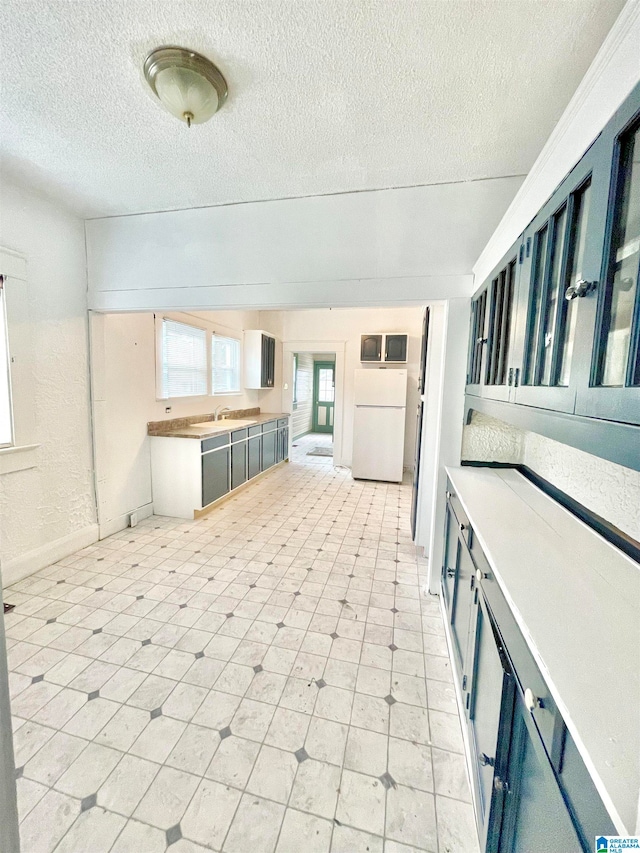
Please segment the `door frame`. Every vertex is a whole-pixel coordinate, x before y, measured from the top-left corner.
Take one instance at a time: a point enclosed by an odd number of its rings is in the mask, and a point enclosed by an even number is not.
[[[334,425],[333,441],[334,447],[334,465],[343,465],[344,419],[345,354],[346,341],[323,341],[295,340],[283,343],[283,376],[291,378],[293,369],[293,354],[299,352],[306,352],[320,355],[324,353],[335,355],[335,382]],[[283,412],[293,414],[293,382],[285,381],[283,385],[282,400]],[[292,438],[290,430],[290,443]]]
[[[335,416],[335,361],[328,361],[314,360],[313,365],[313,381],[312,404],[312,423],[313,431],[333,435]],[[322,369],[329,369],[333,370],[334,402],[318,401],[319,383],[319,371]],[[333,418],[329,417],[330,422],[322,429],[317,420],[318,408],[321,402],[325,405],[331,405],[332,408]]]

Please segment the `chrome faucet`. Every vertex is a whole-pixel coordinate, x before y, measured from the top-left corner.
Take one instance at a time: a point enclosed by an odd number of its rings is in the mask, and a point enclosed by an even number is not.
[[[214,411],[214,421],[218,421],[220,418],[221,414],[225,412],[226,411],[231,411],[230,407],[224,407],[218,406]]]

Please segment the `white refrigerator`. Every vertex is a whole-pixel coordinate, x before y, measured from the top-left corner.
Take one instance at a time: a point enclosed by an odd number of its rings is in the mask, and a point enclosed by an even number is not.
[[[407,387],[407,369],[355,369],[354,422],[352,465],[352,478],[382,481],[401,482],[403,475],[404,441]]]

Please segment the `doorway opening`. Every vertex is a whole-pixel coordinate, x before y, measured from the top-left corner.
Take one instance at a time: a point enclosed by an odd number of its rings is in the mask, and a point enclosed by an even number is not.
[[[334,451],[333,442],[336,396],[336,353],[325,352],[319,353],[297,351],[293,353],[293,397],[292,426],[293,438],[303,455],[332,460]]]

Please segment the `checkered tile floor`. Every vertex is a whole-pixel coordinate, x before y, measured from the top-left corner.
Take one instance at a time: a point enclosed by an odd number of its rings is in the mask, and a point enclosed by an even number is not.
[[[6,590],[4,599],[17,605],[6,621],[23,853],[124,853],[201,853],[212,850],[227,853],[468,853],[477,849],[449,663],[437,601],[423,591],[425,566],[417,560],[408,527],[410,486],[356,482],[326,458],[305,456],[321,437],[312,435],[298,441],[291,460],[197,522],[155,517],[65,559]]]

